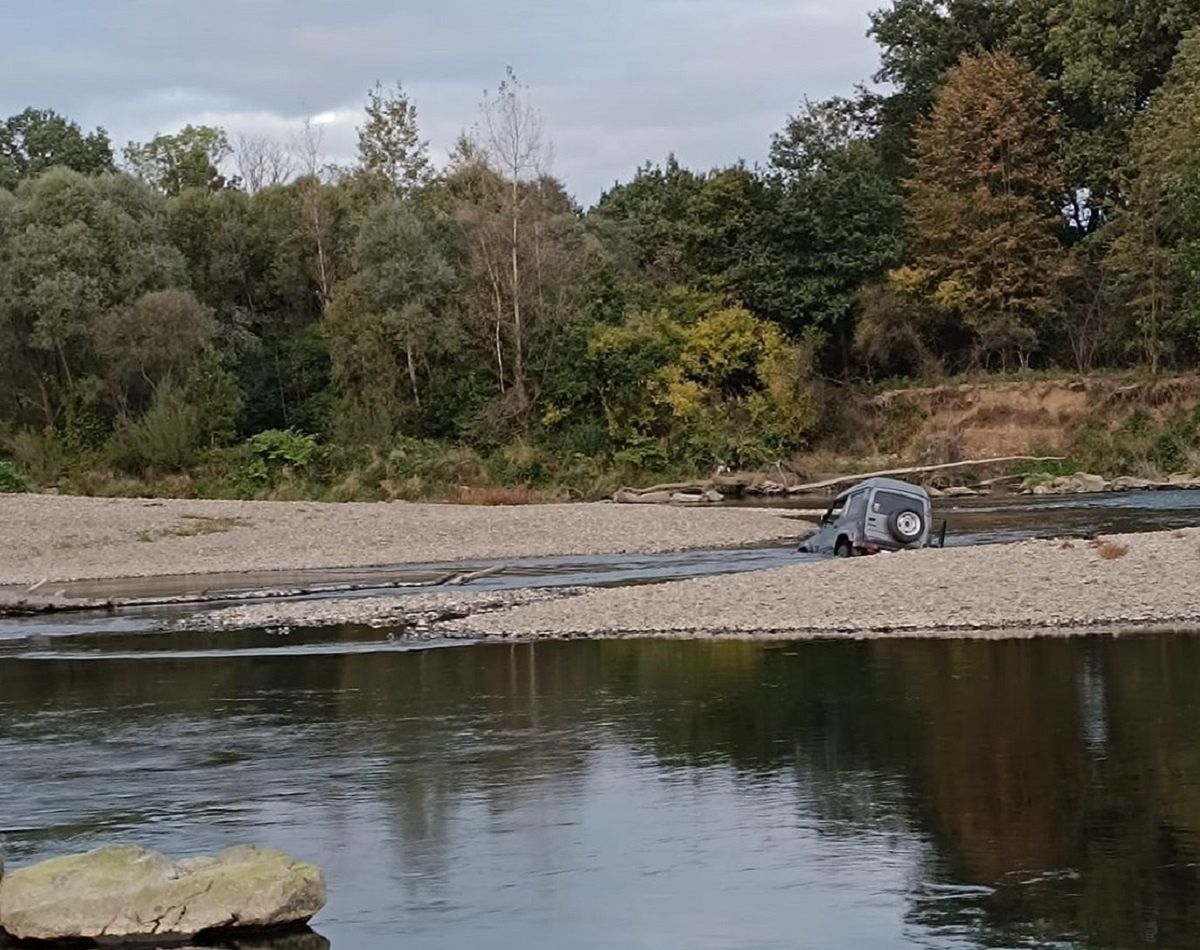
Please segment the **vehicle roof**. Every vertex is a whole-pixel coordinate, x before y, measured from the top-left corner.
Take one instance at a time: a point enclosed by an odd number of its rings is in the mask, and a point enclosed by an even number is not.
[[[839,498],[844,497],[854,492],[865,488],[874,489],[883,489],[925,497],[928,497],[928,493],[923,487],[895,479],[883,477],[873,477],[856,484],[840,493]]]

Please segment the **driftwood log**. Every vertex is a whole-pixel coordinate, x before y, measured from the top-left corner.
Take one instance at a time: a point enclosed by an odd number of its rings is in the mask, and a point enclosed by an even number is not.
[[[1021,462],[1041,463],[1065,461],[1064,457],[1008,456],[1004,457],[967,460],[956,462],[933,465],[901,468],[872,472],[846,475],[811,483],[788,487],[788,494],[801,494],[817,492],[877,477],[895,477],[907,475],[928,474],[965,468]]]
[[[623,488],[612,497],[615,502],[626,504],[699,504],[715,502],[728,495],[756,494],[761,495],[793,495],[814,494],[875,477],[895,477],[930,474],[958,469],[1022,462],[1046,463],[1064,461],[1063,457],[1023,456],[1006,456],[993,458],[972,459],[956,462],[922,466],[915,466],[838,476],[819,481],[795,485],[786,485],[767,476],[750,474],[720,475],[701,481],[657,485],[644,489]],[[992,479],[993,484],[1011,477],[1005,476],[1000,479]]]

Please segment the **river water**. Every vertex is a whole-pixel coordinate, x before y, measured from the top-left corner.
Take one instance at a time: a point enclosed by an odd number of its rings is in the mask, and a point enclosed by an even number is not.
[[[609,642],[404,649],[377,632],[335,628],[280,650],[267,632],[91,638],[72,658],[0,658],[0,829],[11,864],[116,841],[135,841],[179,856],[255,840],[321,863],[330,877],[330,904],[313,924],[320,936],[279,950],[430,948],[772,948],[1179,947],[1200,946],[1200,639],[1184,635],[1072,640],[757,643]]]
[[[249,841],[284,848],[327,869],[331,900],[306,939],[252,944],[260,950],[381,950],[395,948],[795,948],[1200,947],[1200,638],[1187,635],[1030,640],[725,643],[643,641],[517,645],[408,644],[366,628],[210,633],[158,630],[120,615],[97,622],[44,620],[0,631],[0,842],[12,865],[113,842],[137,842],[180,857]],[[943,507],[960,542],[1171,527],[1199,521],[1193,498],[1163,495],[1011,504],[979,500]],[[630,567],[618,562],[598,583],[646,580],[645,571],[707,569],[706,554]],[[776,548],[743,553],[753,566],[769,566],[786,553]]]

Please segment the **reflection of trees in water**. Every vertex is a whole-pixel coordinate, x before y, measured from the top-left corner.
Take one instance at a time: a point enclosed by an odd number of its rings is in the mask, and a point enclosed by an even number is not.
[[[650,744],[664,763],[703,764],[725,761],[744,771],[795,770],[799,802],[828,833],[854,835],[901,829],[926,833],[935,849],[925,870],[931,877],[914,887],[912,921],[924,927],[977,932],[985,942],[1040,944],[1077,935],[1083,946],[1200,946],[1200,642],[1187,637],[1099,641],[892,641],[764,647],[746,644],[608,644],[630,671],[622,685],[641,700],[636,710],[613,725],[631,742]]]
[[[378,657],[349,657],[341,664],[344,683],[339,712],[342,718],[364,724],[371,734],[362,738],[365,747],[387,750],[384,764],[376,779],[378,796],[386,803],[385,817],[407,869],[404,886],[415,891],[436,891],[447,882],[463,843],[454,834],[455,821],[468,812],[483,809],[489,822],[502,823],[514,810],[537,802],[551,791],[559,804],[571,797],[561,792],[582,785],[591,755],[586,730],[578,729],[578,698],[596,674],[572,657],[541,657],[537,646],[478,649],[438,650],[406,655],[400,662],[381,662]],[[562,820],[561,809],[543,814],[537,835],[524,828],[524,841],[539,840],[546,851],[553,851],[553,827]]]
[[[914,926],[974,932],[982,943],[1041,943],[1074,934],[1085,946],[1195,946],[1200,938],[1200,642],[1188,637],[1094,641],[821,643],[807,644],[632,642],[549,644],[330,657],[83,663],[0,663],[0,745],[60,732],[76,745],[127,734],[172,736],[183,765],[220,771],[223,756],[263,756],[268,767],[293,770],[290,781],[311,786],[326,821],[353,829],[368,805],[389,830],[392,874],[404,869],[404,888],[435,895],[463,853],[455,820],[481,810],[498,825],[520,811],[524,840],[553,855],[565,803],[579,799],[602,747],[630,748],[665,769],[730,768],[752,789],[757,777],[792,777],[798,814],[828,835],[917,834],[932,844],[924,865],[915,870],[910,921]]]

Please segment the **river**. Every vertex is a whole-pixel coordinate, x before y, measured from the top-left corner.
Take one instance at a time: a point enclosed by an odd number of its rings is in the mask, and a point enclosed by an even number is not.
[[[311,948],[593,948],[1196,947],[1200,930],[1200,638],[1155,636],[1077,640],[853,642],[788,644],[619,642],[405,649],[372,632],[325,630],[323,650],[257,650],[268,633],[153,638],[141,648],[100,636],[74,659],[0,659],[0,831],[13,864],[115,841],[135,841],[181,856],[249,840],[283,848],[325,866],[332,890]]]

